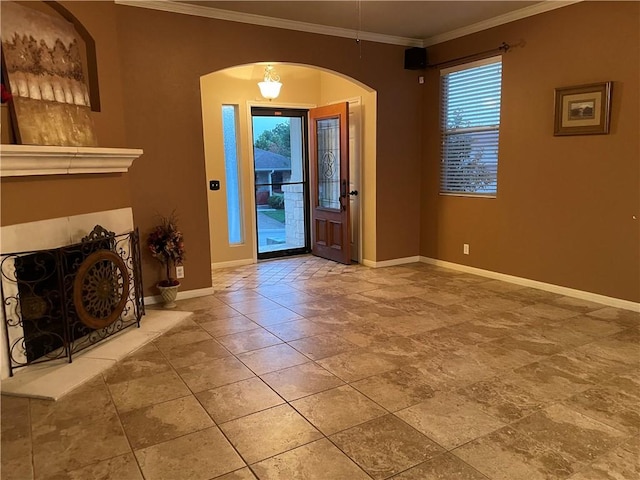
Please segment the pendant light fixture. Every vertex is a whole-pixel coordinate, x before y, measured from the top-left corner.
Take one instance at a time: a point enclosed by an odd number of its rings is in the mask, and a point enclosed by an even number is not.
[[[258,83],[259,88],[262,96],[266,99],[271,100],[278,97],[283,83],[280,82],[280,77],[276,74],[274,68],[270,65],[265,66],[264,80]]]

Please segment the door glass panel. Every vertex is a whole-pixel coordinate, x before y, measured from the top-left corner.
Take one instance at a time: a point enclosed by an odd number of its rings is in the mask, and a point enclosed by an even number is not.
[[[258,250],[258,258],[267,258],[309,250],[308,234],[307,185],[305,169],[305,136],[306,124],[302,116],[307,112],[300,112],[299,116],[275,115],[267,113],[261,115],[256,111],[252,111],[254,154],[255,190]]]
[[[318,202],[320,207],[329,209],[340,210],[340,127],[338,118],[317,120],[316,124],[317,146],[318,178]]]

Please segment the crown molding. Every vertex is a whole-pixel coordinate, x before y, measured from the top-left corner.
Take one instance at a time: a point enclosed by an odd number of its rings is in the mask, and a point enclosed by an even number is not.
[[[179,3],[171,0],[115,0],[115,4],[127,6],[144,8],[169,12],[196,16],[228,21],[285,29],[352,39],[357,39],[380,43],[408,46],[423,47],[423,41],[419,39],[365,32],[304,22],[290,20],[213,8],[197,5]]]
[[[422,46],[426,47],[441,43],[485,30],[501,25],[546,12],[584,1],[582,0],[547,0],[540,3],[526,7],[486,20],[425,39]]]
[[[585,0],[546,0],[540,3],[526,7],[483,21],[424,39],[420,39],[388,35],[329,26],[246,13],[182,3],[172,0],[115,0],[115,4],[215,19],[285,29],[352,39],[359,39],[373,42],[414,47],[426,47],[451,40],[501,25],[584,1]]]

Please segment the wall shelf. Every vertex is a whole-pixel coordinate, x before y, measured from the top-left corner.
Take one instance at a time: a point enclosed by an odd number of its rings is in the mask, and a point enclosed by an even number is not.
[[[140,157],[143,153],[142,149],[109,148],[95,147],[45,146],[0,144],[0,177],[13,177],[47,175],[88,174],[113,173],[123,173],[128,171],[134,160]]]

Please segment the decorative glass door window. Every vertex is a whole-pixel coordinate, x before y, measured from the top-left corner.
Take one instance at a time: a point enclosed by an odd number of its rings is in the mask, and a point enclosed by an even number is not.
[[[340,127],[338,118],[330,118],[317,121],[317,148],[318,174],[318,206],[331,209],[340,210]]]

